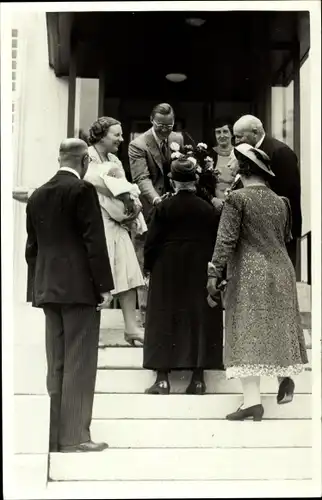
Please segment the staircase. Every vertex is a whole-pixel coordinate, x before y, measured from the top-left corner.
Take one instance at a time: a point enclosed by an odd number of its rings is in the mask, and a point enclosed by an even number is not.
[[[93,440],[109,442],[109,449],[101,453],[77,454],[49,453],[46,498],[98,498],[167,497],[176,493],[182,497],[220,496],[237,493],[241,487],[247,495],[265,487],[265,496],[275,495],[278,487],[279,496],[307,496],[310,490],[312,474],[311,439],[311,362],[303,373],[295,378],[296,392],[293,403],[280,406],[276,404],[277,380],[263,378],[261,386],[265,413],[263,422],[229,422],[225,420],[226,414],[235,410],[240,404],[242,398],[239,380],[227,381],[223,372],[206,372],[207,394],[203,396],[184,395],[190,373],[178,372],[170,376],[171,392],[169,396],[145,395],[144,390],[154,382],[154,374],[142,369],[142,348],[130,348],[123,340],[122,319],[120,310],[108,310],[103,315],[100,342],[96,390],[91,431]],[[311,342],[310,286],[298,283],[298,292],[309,357],[311,361]],[[31,412],[40,393],[45,397],[44,380],[33,380],[33,396],[26,396],[27,382],[21,378],[20,384],[24,391],[24,402]],[[48,429],[43,427],[42,441],[47,435],[47,442],[38,444],[48,449]]]

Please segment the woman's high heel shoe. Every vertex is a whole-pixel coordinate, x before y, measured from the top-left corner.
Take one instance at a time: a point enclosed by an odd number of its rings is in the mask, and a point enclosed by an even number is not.
[[[291,378],[288,377],[284,378],[280,384],[277,396],[277,403],[280,404],[285,404],[291,402],[293,399],[295,387],[294,381]]]
[[[261,421],[264,413],[264,409],[261,403],[256,405],[252,406],[244,409],[240,408],[237,411],[227,415],[225,419],[232,421],[240,421],[244,420],[248,418],[252,418],[254,422],[255,421]]]
[[[136,346],[135,342],[139,342],[142,346],[144,342],[144,335],[136,334],[130,334],[125,332],[124,335],[124,340],[128,343],[133,347],[137,347]]]

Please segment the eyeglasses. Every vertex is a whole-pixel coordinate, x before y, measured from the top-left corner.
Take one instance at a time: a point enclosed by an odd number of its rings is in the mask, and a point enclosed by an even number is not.
[[[162,129],[168,130],[172,130],[174,126],[174,123],[170,124],[162,124],[157,122],[153,120],[153,123],[157,128]]]

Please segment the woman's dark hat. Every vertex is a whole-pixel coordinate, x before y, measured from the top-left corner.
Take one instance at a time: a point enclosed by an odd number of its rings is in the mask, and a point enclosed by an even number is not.
[[[270,164],[270,159],[268,155],[263,151],[257,148],[252,147],[247,144],[240,144],[234,148],[234,154],[237,160],[243,160],[246,158],[256,165],[259,169],[263,171],[267,174],[271,176],[276,176],[271,169]]]
[[[180,159],[174,160],[171,164],[171,170],[168,176],[172,180],[180,182],[191,182],[197,180],[197,174],[195,165],[188,159]]]

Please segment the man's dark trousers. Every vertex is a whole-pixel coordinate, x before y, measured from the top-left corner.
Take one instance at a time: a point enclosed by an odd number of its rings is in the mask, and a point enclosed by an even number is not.
[[[50,450],[55,451],[60,446],[74,445],[90,441],[90,424],[91,420],[97,369],[100,317],[100,312],[96,311],[96,307],[88,305],[71,305],[45,304],[43,308],[46,319],[46,344],[47,366],[47,388],[50,398]]]

